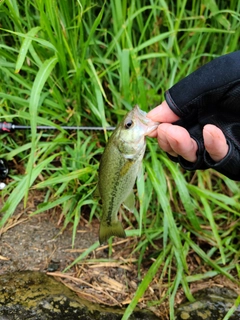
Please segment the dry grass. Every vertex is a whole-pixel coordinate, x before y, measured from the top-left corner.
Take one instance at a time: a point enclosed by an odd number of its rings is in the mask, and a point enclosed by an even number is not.
[[[112,255],[110,261],[100,261],[107,258],[108,254],[108,246],[101,247],[94,251],[86,260],[79,263],[69,272],[65,273],[59,272],[49,272],[47,274],[56,278],[78,294],[82,298],[103,305],[123,308],[131,302],[133,298],[140,281],[137,265],[138,254],[131,255],[132,249],[137,244],[139,239],[125,239],[127,240],[114,241],[113,246]],[[139,300],[138,307],[142,309],[149,309],[161,319],[165,320],[169,319],[169,304],[168,299],[165,299],[168,294],[169,284],[169,275],[167,269],[163,275],[162,273],[164,266],[163,264],[146,291],[143,297]],[[193,294],[202,289],[218,286],[231,288],[240,294],[240,287],[222,275],[219,275],[212,278],[191,283],[190,288]],[[190,272],[190,276],[196,274],[196,271],[200,273],[207,273],[210,269],[205,263],[205,266],[196,254],[193,252],[187,256],[187,259]],[[153,261],[146,256],[140,270],[141,274],[141,278],[145,276],[150,265]],[[182,288],[179,288],[175,297],[175,307],[186,299]],[[176,268],[173,264],[171,272],[172,277],[171,281],[173,281]],[[78,250],[79,254],[84,250]],[[151,248],[148,252],[150,255]]]

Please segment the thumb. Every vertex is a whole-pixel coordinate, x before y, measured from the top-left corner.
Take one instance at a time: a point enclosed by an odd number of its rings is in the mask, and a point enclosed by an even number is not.
[[[163,101],[162,104],[161,104],[150,111],[147,116],[151,119],[155,121],[167,123],[171,123],[176,121],[180,118],[171,110],[166,101]]]

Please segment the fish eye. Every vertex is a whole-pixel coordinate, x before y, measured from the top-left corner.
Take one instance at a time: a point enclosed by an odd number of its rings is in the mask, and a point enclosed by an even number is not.
[[[132,126],[134,122],[132,120],[128,120],[125,124],[125,129],[130,129]]]

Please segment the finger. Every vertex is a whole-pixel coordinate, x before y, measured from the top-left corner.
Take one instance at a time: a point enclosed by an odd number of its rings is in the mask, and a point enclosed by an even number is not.
[[[223,133],[219,128],[214,125],[209,124],[204,126],[203,133],[204,143],[206,151],[207,151],[212,159],[217,162],[221,160],[227,155],[229,148],[225,137]]]
[[[166,101],[163,101],[160,105],[150,111],[147,115],[150,119],[154,120],[154,121],[171,123],[178,120],[180,118],[171,110]]]
[[[158,143],[161,149],[166,152],[173,156],[177,156],[177,155],[173,150],[168,140],[168,135],[167,133],[170,126],[171,128],[172,124],[164,123],[163,123],[159,125],[157,131],[157,135]]]
[[[163,101],[162,104],[161,104],[152,110],[146,116],[153,120],[162,123],[171,123],[177,121],[179,118],[169,107],[166,101]],[[157,135],[157,131],[154,131],[148,136],[152,137],[156,137]]]
[[[169,143],[169,147],[174,153],[179,155],[181,156],[188,161],[193,162],[195,162],[197,159],[196,153],[198,148],[196,141],[192,139],[187,130],[180,126],[174,125],[172,125],[167,128],[166,135],[167,142]]]

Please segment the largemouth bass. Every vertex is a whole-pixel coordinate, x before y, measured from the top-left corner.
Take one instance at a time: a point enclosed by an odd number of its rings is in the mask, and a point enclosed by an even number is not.
[[[131,211],[133,211],[134,205],[133,187],[137,176],[140,169],[146,146],[146,140],[145,136],[157,128],[159,124],[146,117],[146,113],[137,106],[135,106],[124,118],[111,135],[103,154],[100,162],[98,188],[98,192],[102,200],[102,208],[103,210],[100,225],[99,238],[100,244],[106,241],[112,236],[125,237],[125,232],[117,216],[120,206],[122,203]]]

